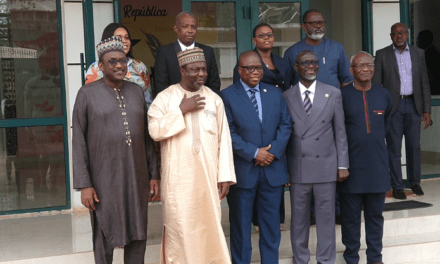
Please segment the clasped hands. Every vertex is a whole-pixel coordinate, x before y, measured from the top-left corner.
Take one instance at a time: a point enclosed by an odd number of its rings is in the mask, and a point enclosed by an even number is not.
[[[255,159],[255,166],[257,166],[259,165],[263,167],[271,164],[275,157],[274,155],[267,151],[271,148],[271,145],[269,145],[269,146],[261,148],[259,148],[257,155]]]

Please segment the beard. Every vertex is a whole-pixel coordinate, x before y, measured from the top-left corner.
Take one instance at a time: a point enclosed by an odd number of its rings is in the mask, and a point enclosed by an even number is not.
[[[318,33],[308,34],[306,31],[306,35],[311,39],[315,40],[319,40],[323,38],[325,34],[323,33]]]
[[[316,80],[317,76],[318,75],[314,74],[312,75],[304,76],[305,78],[306,79],[310,81],[312,81]]]

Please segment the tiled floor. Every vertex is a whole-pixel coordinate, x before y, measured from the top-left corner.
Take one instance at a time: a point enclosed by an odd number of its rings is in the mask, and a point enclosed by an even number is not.
[[[37,217],[26,217],[16,218],[8,216],[0,216],[0,261],[7,261],[19,259],[27,259],[86,252],[90,252],[92,248],[90,219],[88,211],[67,212],[39,213]],[[394,225],[401,225],[395,229],[385,230],[389,236],[397,235],[408,235],[407,239],[418,239],[414,236],[418,233],[440,232],[440,226],[433,226],[432,218],[427,218],[423,216],[440,216],[440,180],[426,180],[421,183],[426,195],[422,197],[414,197],[410,194],[409,199],[425,202],[432,203],[433,207],[419,209],[389,212],[384,213],[384,218]],[[158,259],[162,227],[161,212],[161,205],[157,203],[149,205],[149,223],[148,236],[149,254],[158,254],[150,257]],[[229,237],[228,209],[225,200],[222,204],[223,215],[222,220],[225,233]],[[286,231],[280,249],[281,250],[289,251],[290,240]],[[290,202],[286,191],[286,228],[290,223]],[[395,223],[391,221],[403,218],[408,218]],[[385,202],[392,202],[396,200],[389,198]],[[404,234],[400,234],[398,230],[403,230]],[[421,217],[415,221],[413,217]]]

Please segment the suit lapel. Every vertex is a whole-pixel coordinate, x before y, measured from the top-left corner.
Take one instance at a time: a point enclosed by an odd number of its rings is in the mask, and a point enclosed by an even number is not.
[[[417,61],[416,54],[414,53],[416,53],[414,49],[411,45],[408,44],[410,52],[411,61],[412,67],[412,77],[414,82],[415,75],[415,71],[416,67],[417,67],[419,66],[415,65]]]
[[[400,75],[398,66],[397,62],[397,58],[395,52],[393,48],[393,44],[390,45],[388,50],[390,58],[391,58],[390,60],[395,71],[397,75],[398,77],[399,75],[399,83],[400,81]]]
[[[177,53],[181,51],[181,48],[178,42],[179,41],[174,41],[176,42],[173,42],[174,49],[176,53],[177,56]]]
[[[267,112],[271,110],[271,107],[266,107],[271,105],[270,98],[268,97],[270,97],[266,89],[263,87],[261,81],[259,86],[260,90],[261,108],[262,106],[261,112],[262,110],[262,118],[263,124],[265,124],[267,119]]]
[[[289,93],[288,94],[288,98],[287,102],[294,111],[296,115],[300,118],[303,123],[306,123],[308,118],[304,108],[304,103],[301,96],[299,86],[297,83],[296,85],[291,88]]]
[[[240,81],[238,82],[236,86],[236,91],[238,95],[250,111],[252,116],[257,119],[257,121],[261,124],[260,118],[259,117],[254,107],[251,102],[251,101],[244,88]],[[260,88],[260,96],[261,94],[261,86]]]
[[[318,118],[325,107],[330,97],[331,93],[330,91],[324,91],[320,83],[318,82],[317,81],[316,86],[315,94],[314,98],[311,111],[306,123],[304,134],[308,130],[317,119]]]

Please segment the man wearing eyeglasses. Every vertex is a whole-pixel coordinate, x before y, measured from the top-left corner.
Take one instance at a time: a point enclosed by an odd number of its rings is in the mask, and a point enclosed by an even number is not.
[[[227,88],[221,91],[231,134],[237,185],[231,186],[227,199],[229,207],[229,215],[231,235],[231,246],[232,264],[250,264],[252,252],[251,233],[254,204],[258,206],[258,218],[260,234],[260,241],[259,246],[262,264],[273,264],[278,263],[279,257],[278,251],[281,239],[280,224],[280,206],[284,183],[288,183],[288,177],[284,152],[291,133],[291,118],[279,88],[262,82],[263,68],[259,55],[254,50],[240,54],[238,71],[240,76],[240,80]]]
[[[316,80],[335,87],[342,87],[353,81],[353,78],[349,71],[349,63],[343,46],[339,43],[331,40],[324,37],[325,33],[325,28],[326,22],[321,12],[315,9],[310,9],[304,13],[302,18],[303,22],[301,26],[302,30],[305,32],[306,38],[296,43],[285,52],[284,59],[288,68],[286,75],[287,78],[285,82],[287,90],[290,86],[295,85],[299,82],[299,76],[294,67],[297,54],[304,50],[310,50],[314,51],[319,61],[319,73]]]
[[[144,262],[147,234],[147,223],[148,201],[149,195],[156,199],[159,195],[159,179],[158,164],[155,154],[153,142],[149,136],[147,122],[147,110],[142,88],[135,83],[124,81],[127,71],[127,60],[121,38],[114,36],[101,42],[96,46],[99,59],[99,68],[103,73],[104,77],[100,80],[86,85],[79,90],[74,107],[72,122],[73,136],[72,142],[73,150],[73,187],[81,191],[81,203],[90,210],[92,226],[94,258],[96,264],[109,264],[113,262],[113,254],[114,248],[124,246],[124,264],[140,264]]]
[[[373,79],[373,83],[377,83],[387,88],[390,92],[393,104],[390,129],[387,135],[387,145],[389,158],[391,177],[391,182],[394,198],[399,199],[406,199],[402,178],[401,157],[402,137],[405,136],[406,159],[407,169],[407,176],[412,188],[413,193],[417,195],[425,194],[420,186],[421,170],[420,135],[422,122],[425,130],[431,125],[431,96],[424,51],[407,43],[408,35],[409,37],[408,27],[402,23],[396,23],[391,28],[391,37],[393,44],[376,52],[375,67],[375,73]]]
[[[338,88],[346,85],[352,82],[353,78],[349,70],[349,63],[343,46],[339,43],[331,40],[324,37],[325,33],[325,28],[326,22],[321,12],[315,9],[312,9],[305,12],[303,16],[303,22],[301,27],[305,33],[306,37],[289,48],[284,55],[284,59],[288,68],[286,71],[286,79],[285,84],[287,84],[286,90],[299,82],[299,75],[294,66],[297,54],[304,50],[313,50],[317,57],[319,62],[319,73],[316,79],[321,82]],[[335,215],[337,224],[340,224],[340,211],[338,197],[336,195],[336,208]],[[311,216],[311,224],[315,224],[315,214],[314,201],[312,197]]]
[[[385,140],[387,131],[389,127],[390,116],[392,107],[391,96],[387,89],[371,82],[374,74],[374,64],[373,57],[365,52],[357,52],[350,60],[351,66],[350,70],[354,77],[354,82],[342,88],[343,107],[345,116],[345,123],[348,142],[350,169],[350,176],[345,181],[338,183],[338,191],[340,198],[342,221],[341,225],[342,235],[342,241],[346,248],[343,255],[346,263],[353,264],[361,262],[359,255],[361,232],[361,213],[363,208],[365,223],[365,228],[367,248],[366,252],[368,264],[382,264],[382,243],[384,219],[382,215],[384,208],[386,193],[391,187],[387,148]]]
[[[288,108],[292,118],[293,128],[289,143],[286,150],[288,169],[291,184],[290,188],[292,220],[291,225],[291,240],[294,264],[307,264],[310,259],[310,251],[308,247],[309,242],[310,210],[311,198],[315,197],[315,202],[317,237],[316,259],[319,264],[334,264],[336,259],[335,236],[335,207],[336,181],[345,181],[349,176],[348,170],[349,166],[347,139],[345,128],[341,91],[335,87],[319,82],[317,78],[321,64],[314,52],[309,50],[299,52],[294,66],[299,75],[299,82],[283,93]]]

